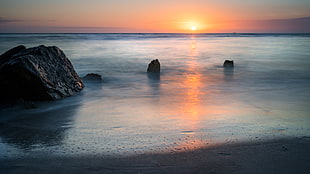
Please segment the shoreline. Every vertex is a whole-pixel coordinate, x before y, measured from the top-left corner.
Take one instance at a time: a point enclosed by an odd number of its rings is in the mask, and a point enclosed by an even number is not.
[[[72,156],[50,156],[46,158],[35,157],[31,158],[10,159],[8,158],[0,160],[0,169],[6,173],[85,173],[208,173],[213,174],[217,173],[221,174],[230,173],[279,173],[283,174],[298,173],[302,174],[310,172],[309,160],[310,162],[310,137],[305,137],[255,142],[244,142],[218,145],[218,146],[207,147],[196,150],[184,152],[168,153],[159,154],[153,153],[124,157],[109,157],[93,156],[89,155],[76,157]]]

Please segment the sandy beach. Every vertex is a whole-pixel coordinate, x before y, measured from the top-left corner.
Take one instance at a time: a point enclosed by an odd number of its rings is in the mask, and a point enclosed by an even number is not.
[[[251,142],[228,144],[224,144],[211,147],[206,147],[192,151],[182,152],[173,152],[166,154],[144,154],[136,156],[118,157],[88,156],[70,157],[52,156],[12,159],[1,159],[1,173],[205,173],[209,174],[247,173],[258,174],[262,173],[267,174],[277,173],[286,174],[291,174],[295,173],[304,174],[308,173],[310,169],[309,163],[310,159],[310,137],[299,137],[301,138],[286,139],[261,142]]]

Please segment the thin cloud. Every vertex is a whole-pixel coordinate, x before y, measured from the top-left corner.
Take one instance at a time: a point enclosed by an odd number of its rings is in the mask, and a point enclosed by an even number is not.
[[[301,18],[285,19],[278,19],[262,21],[259,22],[261,25],[268,29],[268,28],[272,31],[292,32],[310,32],[310,17],[305,17]]]
[[[12,19],[6,19],[0,18],[0,24],[3,23],[13,23],[26,22],[24,20]]]
[[[3,25],[0,29],[0,33],[93,33],[116,32],[120,33],[123,32],[129,31],[133,31],[135,30],[131,28],[121,27],[86,27],[74,26],[70,27],[66,26],[47,26],[27,25],[7,26]]]
[[[234,21],[230,21],[222,22],[225,24],[233,25],[235,26],[231,28],[226,31],[226,30],[223,32],[253,32],[270,33],[268,32],[277,33],[310,33],[310,17],[304,17],[300,18],[282,19],[259,20],[246,20]]]
[[[44,22],[53,23],[57,21],[57,20],[52,19],[48,20],[29,20],[13,19],[9,19],[1,18],[0,16],[0,24],[3,23],[1,24],[14,23],[21,23],[32,22],[30,23],[39,22]]]
[[[79,26],[75,27],[64,27],[58,26],[56,27],[47,27],[50,29],[54,31],[71,32],[97,32],[114,31],[125,31],[129,29],[130,28],[122,27],[77,27]]]

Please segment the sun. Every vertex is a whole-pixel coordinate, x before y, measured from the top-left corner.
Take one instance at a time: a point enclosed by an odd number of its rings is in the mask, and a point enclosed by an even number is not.
[[[194,31],[198,28],[196,26],[192,26],[191,29],[193,31]]]

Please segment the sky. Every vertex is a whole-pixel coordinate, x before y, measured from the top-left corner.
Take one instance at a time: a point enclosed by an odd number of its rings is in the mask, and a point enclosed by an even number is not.
[[[310,0],[0,0],[0,33],[7,33],[79,33],[190,33],[194,32],[201,33],[223,33],[240,32],[252,33],[256,32],[269,33],[289,33],[293,32],[310,33]]]

